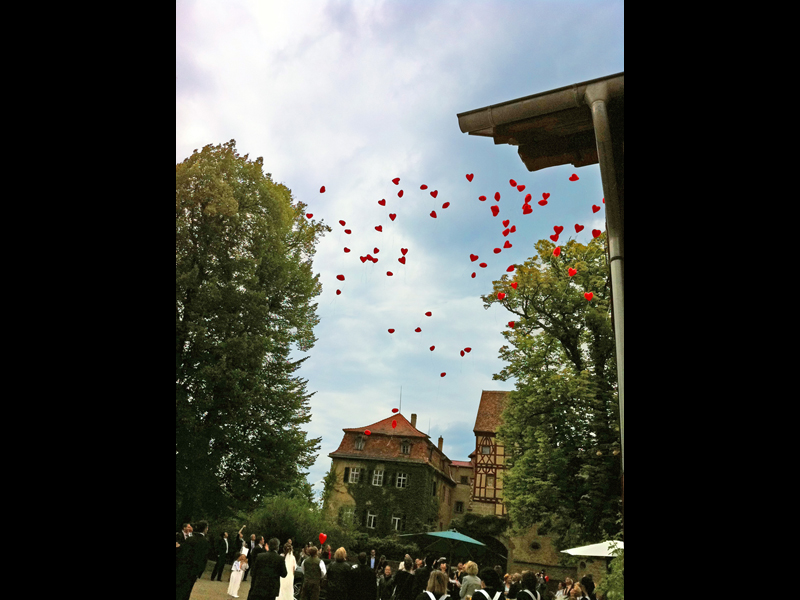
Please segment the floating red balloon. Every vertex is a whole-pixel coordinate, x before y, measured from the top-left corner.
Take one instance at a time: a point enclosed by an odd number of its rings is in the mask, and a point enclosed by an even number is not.
[[[437,215],[435,211],[431,211],[430,216],[433,218],[437,218]]]
[[[398,185],[400,180],[400,178],[396,178],[391,181],[396,185]]]
[[[495,196],[494,197],[495,200],[498,201],[500,200],[500,196],[501,197],[499,192],[496,192]]]
[[[374,253],[377,253],[375,254],[379,253],[379,248],[375,247],[374,249]]]
[[[344,233],[349,235],[350,233],[351,235],[351,231],[350,229],[346,229],[345,228]]]
[[[473,182],[472,181],[474,177],[474,174],[467,174],[466,177],[469,182]]]
[[[361,256],[359,257],[362,263],[365,263],[367,259],[367,257],[363,256]]]
[[[460,354],[462,357],[465,356],[465,352],[462,350],[461,349]]]
[[[505,298],[506,294],[502,292],[501,292],[497,294],[498,299],[501,300]]]
[[[509,231],[512,232],[510,233],[516,232],[516,226],[514,225],[512,225]]]
[[[340,295],[341,294],[341,290],[337,289],[336,291],[336,295]]]
[[[397,195],[398,195],[398,197],[402,198],[403,194],[403,190],[400,190]]]
[[[471,278],[475,278],[476,277],[476,273],[474,271],[471,276]]]
[[[602,233],[602,231],[597,229],[595,229],[591,231],[594,238],[595,238],[599,237]]]
[[[393,408],[392,411],[394,413],[398,413],[399,411],[399,409],[397,408]]]
[[[352,250],[348,249],[350,248],[344,247],[344,252],[346,253],[348,253]]]
[[[543,193],[543,199],[545,199],[545,200],[549,198],[550,197],[550,193]]]
[[[371,435],[371,431],[368,429],[367,428],[364,432],[364,434],[368,436]]]
[[[515,265],[511,265],[507,268],[507,272],[513,272],[515,270],[516,266]]]
[[[380,200],[378,202],[379,205],[384,206],[386,205],[386,200],[384,199]]]
[[[438,190],[435,190],[429,194],[435,199],[438,195]]]
[[[436,346],[432,346],[428,349],[430,349],[430,351],[434,351],[435,347]]]
[[[325,540],[327,539],[327,535],[323,533],[320,533],[319,535],[320,545],[324,544]]]
[[[445,209],[449,207],[450,206],[450,202],[446,202],[442,205],[442,209]]]
[[[524,204],[525,202],[526,204],[532,200],[532,196],[529,192],[529,194],[527,194],[524,200]]]
[[[503,248],[505,248],[507,249],[512,247],[512,244],[507,240],[504,244]]]
[[[391,334],[395,332],[395,329],[388,329],[388,332]]]
[[[523,214],[530,214],[533,212],[531,206],[528,204],[524,204],[523,209]]]
[[[559,236],[558,234],[554,234],[549,236],[552,241],[557,242],[559,238]]]
[[[575,181],[579,180],[579,178],[576,174],[572,174],[569,179],[571,181]]]
[[[421,188],[419,189],[424,190],[428,188],[428,186],[424,184],[419,187]]]
[[[482,268],[486,268],[488,266],[487,263],[484,262],[479,264],[479,266]]]
[[[493,205],[490,207],[494,217],[496,217],[499,213],[499,208],[497,205]]]
[[[405,256],[408,250],[407,248],[401,248],[401,254]]]
[[[393,276],[393,273],[391,271],[387,271],[387,276]]]
[[[339,280],[342,281],[346,280],[345,279],[345,276],[341,274],[340,274],[335,277]]]
[[[573,268],[569,267],[571,268],[568,268],[568,273],[570,277],[574,276],[577,272],[577,270]]]
[[[494,253],[496,253],[496,254],[501,252],[501,249],[499,248],[494,248]]]
[[[470,258],[472,262],[476,261],[479,257],[478,255],[470,254]]]
[[[511,287],[516,290],[518,286],[518,282],[513,282],[512,284],[511,282]]]
[[[404,264],[406,263],[406,259],[403,255],[402,257],[398,258],[398,262],[402,263],[400,264]]]
[[[587,292],[589,293],[585,293],[584,295],[587,301],[591,301],[593,298],[593,292]]]
[[[562,226],[554,226],[554,230],[556,234],[560,234],[563,231],[564,227]]]
[[[516,187],[517,184],[515,180],[514,179],[512,179],[508,181],[512,187]]]
[[[446,376],[446,372],[444,372],[440,374],[440,377],[444,377]]]
[[[592,205],[592,209],[593,213],[594,213],[598,212],[601,208],[601,207],[596,205]]]
[[[309,213],[305,215],[308,219],[311,219],[313,216],[313,214],[311,213]]]
[[[320,189],[320,193],[324,193],[326,191],[325,186],[322,186]]]
[[[432,312],[429,311],[425,313],[425,316],[430,317],[432,316]]]
[[[379,232],[382,232],[382,226],[380,225],[375,227],[375,230]]]
[[[344,220],[339,220],[340,225],[344,226],[346,224]]]
[[[468,353],[471,352],[471,347],[468,347],[463,350]]]
[[[504,237],[506,236],[510,233],[510,229],[505,229],[502,233]]]
[[[576,233],[578,233],[584,229],[584,226],[577,224],[575,224],[575,229]]]
[[[415,330],[415,332],[420,332],[422,331],[420,327],[417,327]]]
[[[514,321],[510,321],[509,320],[508,325],[510,328],[514,328],[515,324],[515,322]]]
[[[397,422],[396,420],[392,420],[392,424],[391,424],[393,429],[395,429],[397,426]]]
[[[547,200],[543,199],[543,200],[538,201],[538,203],[540,206],[544,206],[548,204]]]
[[[389,213],[389,217],[391,221],[394,221],[396,217],[396,215],[395,213],[391,213],[390,215]]]
[[[560,247],[556,247],[553,252],[554,257],[555,256],[559,256],[561,251],[561,249]]]
[[[486,196],[479,196],[479,200],[482,201],[486,201]]]
[[[504,227],[508,227],[510,223],[510,219],[509,221],[508,219],[503,221],[503,225]]]
[[[524,185],[520,185],[516,186],[518,191],[520,192],[524,191],[524,190],[526,186]]]

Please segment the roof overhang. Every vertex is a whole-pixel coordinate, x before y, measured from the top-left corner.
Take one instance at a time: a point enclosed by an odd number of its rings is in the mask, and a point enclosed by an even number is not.
[[[622,107],[624,100],[624,72],[525,97],[457,114],[461,132],[477,136],[492,137],[495,144],[506,144],[518,146],[518,153],[529,171],[565,164],[572,164],[577,167],[598,163],[597,147],[589,99],[596,96],[596,90],[602,88],[611,110]]]

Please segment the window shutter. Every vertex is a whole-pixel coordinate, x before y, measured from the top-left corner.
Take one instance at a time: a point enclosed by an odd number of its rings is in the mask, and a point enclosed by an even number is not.
[[[345,467],[344,472],[344,483],[347,483],[349,480],[349,475],[350,469],[349,467]]]

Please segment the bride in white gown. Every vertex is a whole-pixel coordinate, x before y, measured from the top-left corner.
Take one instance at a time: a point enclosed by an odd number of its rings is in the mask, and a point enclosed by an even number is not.
[[[293,600],[294,580],[294,573],[296,566],[296,561],[294,557],[292,545],[288,543],[283,547],[285,561],[287,572],[287,576],[280,579],[280,592],[277,600]]]

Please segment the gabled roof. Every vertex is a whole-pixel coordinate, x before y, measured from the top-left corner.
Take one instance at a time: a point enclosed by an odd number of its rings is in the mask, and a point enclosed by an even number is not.
[[[510,392],[502,391],[484,391],[482,393],[479,407],[473,432],[488,432],[495,433],[502,421],[501,416]]]
[[[453,467],[470,468],[473,466],[471,461],[452,461],[451,463]]]
[[[373,434],[378,434],[411,437],[429,438],[429,436],[421,432],[412,426],[408,420],[401,414],[397,413],[387,418],[367,426],[363,427],[343,429],[344,432],[362,432],[368,429]],[[397,427],[393,429],[391,425],[393,420],[397,420]]]

